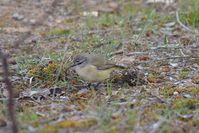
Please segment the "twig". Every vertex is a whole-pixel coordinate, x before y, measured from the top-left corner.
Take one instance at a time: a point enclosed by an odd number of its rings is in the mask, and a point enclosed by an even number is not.
[[[0,57],[2,61],[3,71],[3,75],[4,81],[6,85],[6,88],[8,92],[8,99],[7,110],[8,114],[7,112],[7,117],[10,123],[11,128],[10,128],[12,132],[12,133],[16,133],[18,132],[17,127],[17,125],[15,117],[15,110],[13,96],[13,87],[9,79],[9,75],[8,66],[7,59],[6,57],[0,49]]]
[[[122,50],[117,50],[119,51],[112,52],[111,51],[110,56],[122,54],[125,52]]]
[[[184,56],[188,56],[186,55],[185,55],[183,51],[181,50],[183,49],[179,49],[181,54]]]
[[[148,61],[140,62],[138,63],[147,63],[157,61],[161,61],[175,59],[198,59],[199,57],[199,56],[193,55],[189,56],[174,56],[162,58],[154,59]]]
[[[172,57],[161,58],[157,60],[162,60],[175,59],[192,59],[190,58],[194,59],[199,58],[199,56],[174,56]]]
[[[148,52],[141,52],[137,51],[139,52],[130,52],[127,54],[125,55],[129,56],[133,56],[138,55],[148,54]]]

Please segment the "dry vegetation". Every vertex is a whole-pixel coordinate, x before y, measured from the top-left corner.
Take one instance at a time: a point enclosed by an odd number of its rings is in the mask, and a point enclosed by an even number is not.
[[[91,0],[58,0],[57,2],[50,0],[37,0],[33,1],[29,0],[16,1],[8,0],[0,0],[0,49],[9,55],[9,68],[11,73],[10,78],[15,90],[16,116],[20,133],[34,132],[47,133],[84,132],[94,132],[98,133],[105,132],[111,133],[126,132],[130,132],[171,133],[175,132],[182,133],[195,133],[199,131],[199,35],[199,13],[199,0],[176,0],[172,4],[158,3],[147,3],[143,0],[101,0],[97,1]],[[83,81],[71,70],[66,70],[74,56],[83,52],[100,53],[108,59],[113,60],[120,64],[127,66],[126,70],[120,73],[119,79],[116,74],[99,88],[89,88],[84,86],[88,83]],[[0,132],[7,132],[6,107],[6,100],[5,85],[1,80],[0,91]]]

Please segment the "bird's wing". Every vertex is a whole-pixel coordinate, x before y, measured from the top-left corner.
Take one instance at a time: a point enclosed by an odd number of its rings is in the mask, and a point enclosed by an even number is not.
[[[89,63],[93,65],[99,70],[103,70],[113,68],[125,68],[125,67],[117,65],[111,61],[109,60],[110,61],[106,61],[104,57],[102,55],[98,54],[91,54],[93,55],[89,54],[84,54],[85,57],[90,58],[87,60],[91,62]]]
[[[109,63],[108,65],[107,63],[103,65],[97,67],[98,70],[103,70],[113,68],[119,68],[124,69],[126,67],[118,65]]]
[[[104,60],[103,56],[99,55],[92,55],[92,58],[90,60],[91,64],[95,65],[97,67],[103,66],[105,63],[105,58]]]

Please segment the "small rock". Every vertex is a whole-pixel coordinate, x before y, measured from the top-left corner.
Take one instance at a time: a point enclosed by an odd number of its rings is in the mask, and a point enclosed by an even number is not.
[[[31,19],[30,22],[33,26],[34,25],[36,24],[36,20],[35,19]]]
[[[67,96],[60,96],[60,100],[63,101],[69,101],[71,99]]]
[[[169,64],[171,65],[169,66],[176,67],[178,66],[178,63],[174,63],[170,62]]]
[[[178,95],[180,94],[176,91],[172,94],[174,95]]]
[[[192,96],[188,94],[183,94],[183,97],[186,98],[192,98]]]
[[[12,18],[19,21],[24,19],[24,16],[20,14],[16,13],[13,13]]]

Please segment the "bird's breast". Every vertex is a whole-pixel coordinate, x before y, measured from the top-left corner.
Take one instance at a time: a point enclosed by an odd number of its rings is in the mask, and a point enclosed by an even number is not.
[[[87,65],[85,66],[80,68],[76,68],[76,71],[79,76],[83,79],[91,82],[100,82],[104,80],[109,78],[110,77],[110,73],[113,71],[110,69],[102,70],[98,70],[96,66],[92,65]]]

